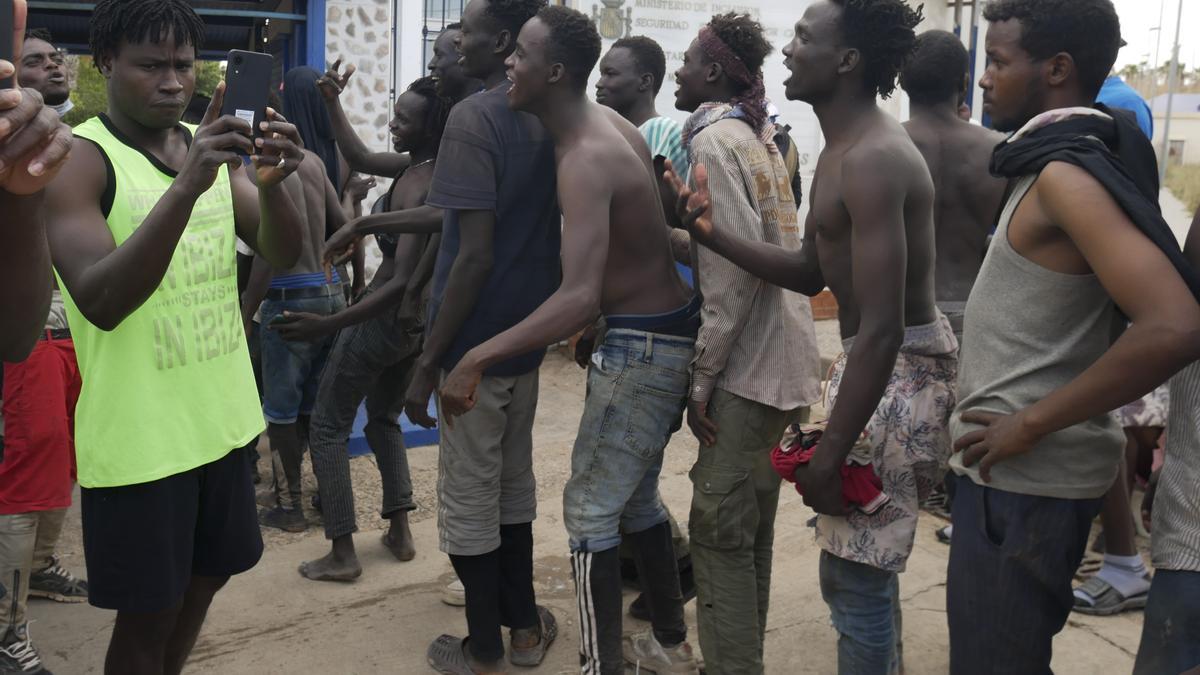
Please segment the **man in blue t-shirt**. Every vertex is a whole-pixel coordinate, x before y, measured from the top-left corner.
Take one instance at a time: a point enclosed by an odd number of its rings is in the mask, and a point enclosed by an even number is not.
[[[1135,115],[1138,126],[1148,138],[1153,138],[1153,118],[1150,107],[1137,91],[1132,88],[1119,76],[1114,74],[1109,76],[1104,82],[1096,100],[1110,108],[1128,110]]]
[[[456,46],[467,74],[484,82],[484,90],[462,101],[452,111],[444,133],[428,204],[446,211],[428,312],[430,328],[406,398],[406,413],[414,422],[433,426],[425,408],[435,387],[469,350],[519,323],[554,292],[559,282],[560,227],[553,142],[535,116],[508,109],[505,60],[513,50],[520,28],[546,4],[546,0],[472,0],[465,8]],[[532,521],[536,514],[536,493],[532,462],[532,429],[538,394],[538,369],[545,350],[537,350],[492,366],[482,374],[474,410],[441,427],[438,484],[440,549],[447,553],[465,589],[469,641],[443,634],[428,648],[429,663],[442,672],[502,671],[505,648],[501,638],[501,623],[512,629],[509,656],[513,665],[536,666],[557,632],[553,615],[535,604],[532,577]]]

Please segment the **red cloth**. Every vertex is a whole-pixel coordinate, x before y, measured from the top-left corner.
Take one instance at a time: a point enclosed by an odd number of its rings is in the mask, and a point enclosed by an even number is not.
[[[861,465],[845,463],[841,468],[843,504],[847,506],[869,504],[882,493],[882,483],[871,465]],[[777,473],[784,479],[795,484],[794,474],[798,466],[808,463],[812,458],[819,435],[811,439],[812,444],[807,447],[801,445],[805,435],[801,434],[787,445],[777,445],[772,451],[772,464]],[[797,483],[795,488],[799,494],[804,495],[800,487]]]
[[[4,363],[3,409],[5,428],[3,460],[0,464],[0,514],[14,514],[65,508],[70,505],[76,470],[73,438],[75,406],[80,393],[81,381],[72,340],[40,340],[31,355],[21,363]]]

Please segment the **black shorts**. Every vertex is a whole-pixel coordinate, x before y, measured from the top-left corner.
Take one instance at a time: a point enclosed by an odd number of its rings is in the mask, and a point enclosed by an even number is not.
[[[99,608],[136,612],[159,612],[179,604],[193,575],[221,577],[248,571],[256,564],[264,551],[247,454],[237,449],[222,458],[191,470],[146,483],[118,487],[81,489],[82,524],[90,604]]]

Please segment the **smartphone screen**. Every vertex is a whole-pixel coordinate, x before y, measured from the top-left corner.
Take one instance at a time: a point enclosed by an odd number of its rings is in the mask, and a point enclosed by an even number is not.
[[[226,87],[221,115],[233,115],[249,123],[253,131],[253,138],[261,137],[262,133],[259,126],[266,118],[266,111],[274,58],[266,54],[232,49],[227,56]]]
[[[0,0],[0,59],[8,60],[17,68],[20,54],[14,54],[14,10],[12,0]],[[0,89],[8,89],[13,87],[13,78],[0,79]]]

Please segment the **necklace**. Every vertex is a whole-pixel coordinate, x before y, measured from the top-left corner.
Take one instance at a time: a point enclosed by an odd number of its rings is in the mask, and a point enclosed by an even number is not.
[[[424,165],[429,164],[435,161],[436,157],[435,158],[431,158],[417,163],[410,166],[409,170],[415,169]]]

